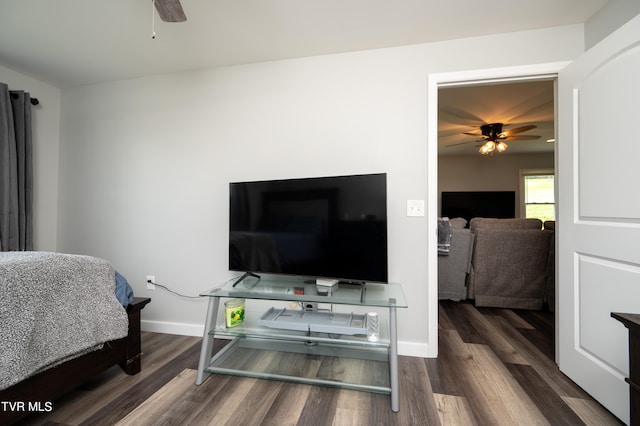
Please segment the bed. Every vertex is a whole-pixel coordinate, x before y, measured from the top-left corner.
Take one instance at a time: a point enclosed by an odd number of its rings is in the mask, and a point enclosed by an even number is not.
[[[134,298],[130,287],[106,260],[88,256],[41,252],[2,252],[0,256],[0,391],[0,423],[13,422],[33,411],[53,409],[53,401],[100,372],[116,364],[120,365],[127,374],[135,374],[140,371],[140,311],[151,299]]]

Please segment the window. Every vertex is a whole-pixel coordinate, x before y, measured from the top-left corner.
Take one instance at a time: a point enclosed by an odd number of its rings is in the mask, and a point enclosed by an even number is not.
[[[522,192],[524,200],[524,216],[527,218],[537,218],[543,221],[551,220],[555,220],[555,193],[554,176],[553,171],[547,170],[538,171],[532,170],[521,170],[523,190]]]

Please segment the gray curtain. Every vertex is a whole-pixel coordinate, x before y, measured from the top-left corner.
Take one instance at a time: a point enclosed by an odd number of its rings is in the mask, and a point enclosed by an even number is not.
[[[31,112],[31,101],[29,93],[21,91],[10,91],[6,84],[0,82],[0,251],[16,251],[33,250],[32,221],[32,194],[33,190]]]

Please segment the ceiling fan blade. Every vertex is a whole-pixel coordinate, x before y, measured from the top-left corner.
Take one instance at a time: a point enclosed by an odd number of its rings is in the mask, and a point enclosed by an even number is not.
[[[187,19],[183,9],[181,5],[180,0],[154,0],[155,7],[161,19],[166,22],[183,22]]]
[[[517,128],[503,131],[504,134],[509,135],[520,133],[530,130],[531,130],[537,127],[536,125],[526,125],[528,126],[524,126]]]
[[[484,137],[484,135],[480,133],[463,132],[463,134],[471,136],[482,137]]]
[[[445,121],[455,123],[464,123],[474,127],[477,125],[478,127],[485,122],[483,119],[463,109],[451,106],[446,108],[442,107],[440,108],[438,113],[439,117]]]
[[[505,138],[504,139],[512,141],[515,140],[533,140],[538,139],[542,136],[536,135],[518,135],[514,136],[508,136]]]

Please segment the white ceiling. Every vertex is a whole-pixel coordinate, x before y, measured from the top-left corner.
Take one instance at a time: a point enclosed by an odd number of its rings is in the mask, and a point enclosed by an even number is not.
[[[0,0],[0,64],[61,88],[181,71],[388,47],[507,32],[582,23],[605,4],[607,0],[302,0],[181,0],[188,20],[183,23],[163,23],[155,12],[151,0]],[[548,89],[542,89],[534,83],[522,85],[465,87],[440,90],[440,153],[444,155],[477,153],[477,144],[462,132],[476,131],[484,123],[501,122],[512,128],[531,123],[539,127],[526,133],[540,135],[540,140],[532,142],[513,141],[507,153],[553,151],[553,145],[543,141],[553,136],[553,93]],[[472,142],[448,148],[444,147],[466,141]],[[150,37],[155,27],[156,39]]]
[[[183,23],[164,23],[153,12],[152,0],[0,0],[0,64],[62,88],[162,73],[395,46],[482,35],[582,23],[603,5],[606,0],[346,0],[181,0],[188,19]],[[151,39],[152,19],[155,15],[156,40]]]

